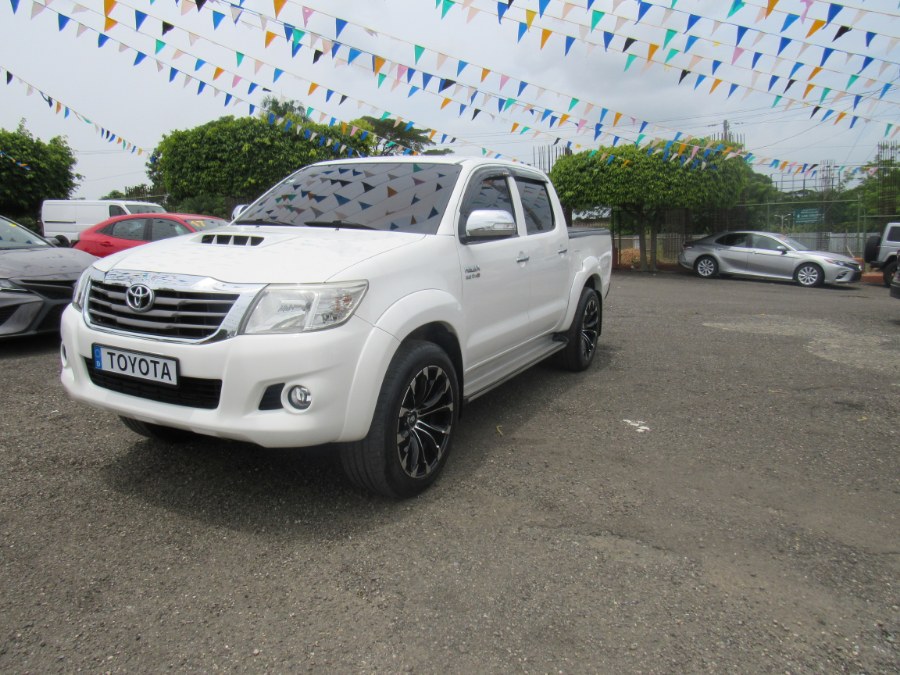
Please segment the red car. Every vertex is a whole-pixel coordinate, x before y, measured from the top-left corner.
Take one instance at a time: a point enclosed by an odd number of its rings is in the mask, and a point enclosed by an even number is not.
[[[149,242],[222,226],[229,224],[225,220],[211,216],[192,214],[164,213],[135,214],[112,217],[82,231],[74,248],[102,257]]]

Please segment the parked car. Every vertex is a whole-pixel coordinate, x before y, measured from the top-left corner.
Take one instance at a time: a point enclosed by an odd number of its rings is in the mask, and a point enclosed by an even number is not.
[[[70,200],[45,200],[42,204],[41,216],[43,235],[48,238],[63,237],[66,241],[73,242],[78,240],[83,230],[109,218],[121,215],[132,214],[161,213],[166,212],[163,207],[155,203],[126,200],[93,200],[74,199]]]
[[[222,226],[227,225],[227,221],[211,216],[191,214],[160,213],[127,215],[110,218],[83,231],[74,248],[102,257],[149,242]]]
[[[900,222],[887,223],[881,235],[873,235],[867,240],[863,259],[874,269],[881,270],[885,286],[889,286],[898,266],[898,248],[900,248]]]
[[[189,432],[277,447],[299,447],[334,443],[348,477],[359,486],[390,497],[411,497],[432,484],[446,462],[462,406],[541,360],[557,354],[564,369],[587,370],[596,354],[611,272],[612,244],[608,229],[568,229],[563,208],[547,176],[537,169],[508,161],[453,157],[390,157],[332,161],[306,166],[271,189],[225,228],[157,242],[98,261],[83,276],[63,320],[62,382],[71,396],[121,416],[127,428],[169,442]]]
[[[49,241],[11,220],[0,216],[0,338],[58,331],[62,312],[71,299],[75,283],[81,274],[97,258],[84,252],[55,246]]]
[[[891,281],[890,286],[890,292],[891,296],[895,298],[900,299],[900,267],[895,265],[894,270],[894,274]],[[900,250],[898,250],[896,254],[897,257],[900,257]]]
[[[862,274],[861,265],[851,257],[835,253],[809,250],[801,243],[778,233],[746,231],[713,234],[698,240],[685,242],[678,261],[683,267],[694,270],[701,278],[712,278],[721,274],[789,281],[793,280],[803,287],[812,287],[824,284],[844,284],[858,281]]]

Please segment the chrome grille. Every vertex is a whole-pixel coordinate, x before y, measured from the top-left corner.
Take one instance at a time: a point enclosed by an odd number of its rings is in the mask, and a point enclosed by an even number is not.
[[[88,296],[87,310],[90,323],[95,326],[136,334],[187,340],[200,340],[210,337],[218,330],[231,308],[240,296],[236,293],[222,293],[156,289],[154,306],[148,311],[137,313],[128,307],[125,299],[128,285],[108,283],[92,280]]]

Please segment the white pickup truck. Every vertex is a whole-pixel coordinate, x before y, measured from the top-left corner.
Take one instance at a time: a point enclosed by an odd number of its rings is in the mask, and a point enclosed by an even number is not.
[[[154,243],[96,261],[81,278],[62,320],[62,383],[73,398],[115,413],[135,432],[170,442],[195,433],[279,448],[336,443],[348,478],[363,488],[395,498],[414,496],[433,482],[446,461],[462,405],[556,352],[564,368],[586,370],[595,355],[611,273],[611,238],[607,230],[569,230],[556,194],[545,173],[512,162],[450,157],[392,158],[328,161],[303,168],[268,191],[227,227]]]

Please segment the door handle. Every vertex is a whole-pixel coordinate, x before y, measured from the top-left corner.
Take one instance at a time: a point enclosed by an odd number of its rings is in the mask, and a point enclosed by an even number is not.
[[[568,249],[566,248],[561,248],[559,249],[558,250],[558,254],[562,256],[566,255]]]
[[[525,255],[524,252],[520,252],[516,260],[517,263],[524,263],[529,261],[530,260],[530,256]]]

